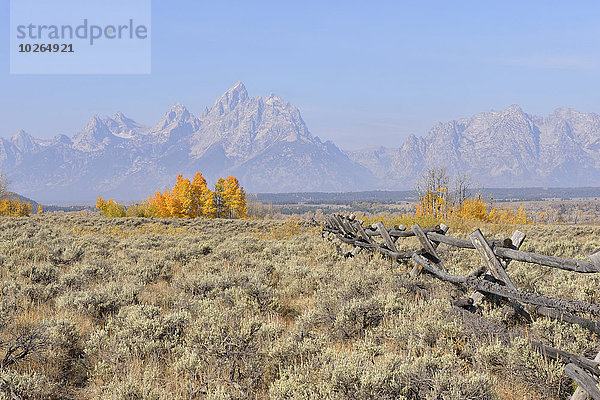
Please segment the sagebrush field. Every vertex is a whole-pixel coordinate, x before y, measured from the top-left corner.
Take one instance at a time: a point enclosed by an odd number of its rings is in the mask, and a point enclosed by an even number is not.
[[[508,305],[488,304],[480,311],[492,324],[477,326],[451,306],[451,301],[469,294],[425,275],[412,279],[405,273],[413,267],[364,254],[349,259],[338,254],[337,243],[322,238],[319,229],[298,221],[111,218],[91,216],[38,216],[0,219],[0,399],[264,399],[564,399],[576,389],[562,371],[562,366],[540,357],[521,336],[523,332],[548,345],[593,358],[599,350],[596,332],[592,329],[541,318],[525,324]],[[550,295],[600,304],[600,278],[514,262],[508,270],[518,288]],[[529,235],[521,249],[582,260],[600,247],[600,227],[544,227],[529,225],[518,228]],[[468,274],[481,260],[473,251],[439,246],[448,267],[456,274]],[[479,223],[488,238],[509,237],[515,227],[492,228]],[[415,239],[402,239],[400,249],[415,249]],[[450,229],[452,235],[464,237],[468,234]]]

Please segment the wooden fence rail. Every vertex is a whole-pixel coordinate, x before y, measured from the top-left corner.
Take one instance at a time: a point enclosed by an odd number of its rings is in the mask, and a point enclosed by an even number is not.
[[[424,271],[437,278],[465,288],[476,290],[470,298],[457,300],[453,304],[467,308],[471,307],[483,298],[496,296],[509,302],[518,312],[531,319],[529,312],[596,329],[600,326],[595,319],[600,316],[600,305],[546,296],[517,289],[505,269],[511,261],[519,261],[581,273],[600,273],[600,252],[590,255],[588,260],[577,260],[545,255],[519,250],[526,234],[516,230],[511,238],[496,240],[486,239],[480,230],[476,229],[469,237],[470,240],[460,239],[447,235],[449,228],[442,224],[426,228],[415,225],[408,230],[403,226],[388,228],[381,222],[368,226],[353,216],[335,215],[327,215],[322,225],[323,235],[333,235],[341,241],[353,247],[353,251],[344,254],[350,258],[364,250],[379,253],[393,260],[411,260],[416,263],[410,275],[416,276]],[[600,400],[600,392],[598,385],[600,370],[598,361],[565,352],[530,340],[533,347],[546,357],[555,359],[565,364],[565,374],[577,382],[579,390],[573,399],[581,398],[581,388],[594,400]],[[467,276],[452,275],[440,257],[437,250],[440,243],[460,248],[476,250],[482,259],[484,265],[475,269]],[[413,251],[399,251],[397,245],[399,238],[416,237],[419,244]]]

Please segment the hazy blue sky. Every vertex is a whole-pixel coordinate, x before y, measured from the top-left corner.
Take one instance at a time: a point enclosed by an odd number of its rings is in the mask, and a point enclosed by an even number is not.
[[[141,123],[154,124],[174,102],[183,102],[195,115],[237,81],[243,80],[251,96],[264,96],[274,92],[299,107],[312,133],[350,149],[374,143],[398,147],[411,132],[423,136],[435,122],[468,116],[518,103],[529,113],[546,114],[563,105],[587,112],[600,112],[600,4],[592,1],[505,1],[499,2],[465,1],[424,2],[380,1],[363,2],[343,1],[175,1],[152,1],[152,74],[145,75],[9,75],[8,32],[1,44],[2,62],[0,109],[1,127],[0,136],[10,136],[21,128],[38,137],[51,137],[58,133],[73,134],[82,128],[92,114],[112,114],[119,110]],[[3,0],[0,14],[6,26],[9,19],[9,0]]]

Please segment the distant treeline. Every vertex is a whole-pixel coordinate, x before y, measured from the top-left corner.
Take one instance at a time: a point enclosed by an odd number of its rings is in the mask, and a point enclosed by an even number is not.
[[[342,205],[357,202],[376,202],[386,204],[391,204],[401,202],[418,202],[417,194],[414,190],[392,191],[376,190],[378,191],[346,192],[332,192],[260,193],[255,195],[256,200],[279,205],[302,204],[325,204]],[[532,188],[485,188],[480,190],[482,196],[498,201],[529,201],[553,198],[564,200],[580,198],[600,198],[600,187],[568,188],[552,188],[534,187]]]

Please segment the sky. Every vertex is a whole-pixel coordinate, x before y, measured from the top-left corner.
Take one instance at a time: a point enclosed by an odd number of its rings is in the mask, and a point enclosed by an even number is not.
[[[471,1],[305,1],[297,2],[265,1],[152,1],[151,50],[151,74],[134,75],[11,75],[9,57],[9,0],[1,0],[0,19],[5,25],[5,40],[0,41],[0,104],[1,136],[7,137],[22,129],[39,138],[50,138],[57,134],[72,135],[83,128],[93,114],[111,115],[118,111],[143,124],[154,125],[172,104],[181,102],[197,115],[237,81],[243,81],[251,97],[275,93],[299,108],[310,131],[321,139],[334,141],[339,147],[350,150],[372,145],[399,147],[408,135],[424,136],[433,124],[519,104],[527,112],[543,116],[562,106],[600,114],[600,3],[591,1],[511,1],[493,2]]]

